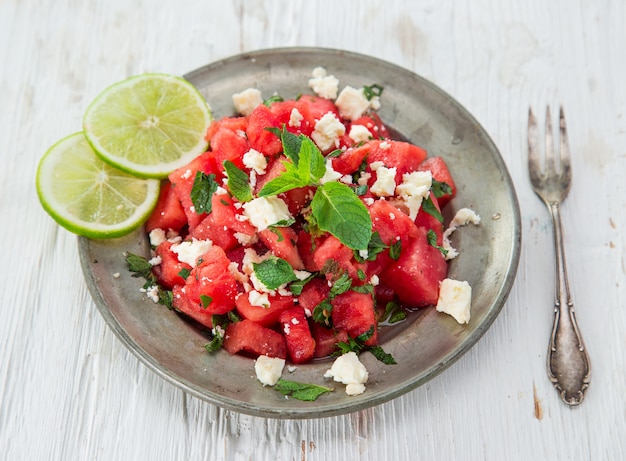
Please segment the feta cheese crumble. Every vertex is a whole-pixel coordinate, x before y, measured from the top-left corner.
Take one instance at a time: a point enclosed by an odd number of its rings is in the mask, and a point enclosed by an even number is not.
[[[445,230],[443,234],[443,242],[442,246],[447,252],[445,259],[450,260],[458,256],[458,251],[454,248],[453,248],[449,239],[452,234],[460,227],[464,226],[470,223],[476,225],[480,224],[481,219],[479,215],[469,208],[463,208],[458,210],[456,214],[450,223],[448,229]]]
[[[280,358],[272,357],[265,355],[260,355],[255,362],[255,371],[257,379],[265,386],[274,386],[280,378],[285,364],[285,360]]]
[[[178,260],[191,266],[195,266],[198,259],[212,247],[212,240],[198,240],[193,237],[191,241],[183,241],[177,244],[172,245],[171,249],[177,256]]]
[[[333,169],[332,163],[332,159],[326,159],[326,169],[324,174],[319,181],[321,185],[328,182],[334,182],[338,180],[342,177],[342,174],[337,172]]]
[[[350,129],[349,135],[350,139],[356,143],[366,142],[372,138],[373,136],[366,126],[362,125],[352,125]]]
[[[243,213],[256,228],[259,232],[280,221],[287,221],[293,218],[285,202],[280,198],[276,196],[260,197],[252,200],[243,205]]]
[[[341,117],[353,121],[359,118],[370,108],[376,109],[380,107],[379,97],[375,96],[371,101],[367,99],[362,88],[356,89],[350,86],[346,86],[340,93],[335,102],[335,103],[339,110]]]
[[[247,116],[251,114],[257,106],[263,103],[263,101],[260,90],[253,88],[249,88],[240,93],[233,94],[232,98],[236,111],[242,115]]]
[[[432,185],[432,174],[428,171],[415,171],[403,174],[403,182],[396,187],[396,192],[408,209],[410,218],[414,221],[421,206],[422,201],[428,197],[430,192],[429,192]]]
[[[440,283],[439,297],[436,307],[437,312],[443,312],[452,316],[460,324],[467,324],[470,320],[471,298],[472,289],[468,282],[455,280],[447,278]]]
[[[368,373],[365,367],[359,360],[358,356],[353,352],[349,352],[337,358],[331,367],[323,376],[327,378],[333,378],[335,382],[340,382],[346,385],[346,393],[349,395],[355,395],[362,394],[365,390],[365,385],[368,379]]]
[[[376,170],[377,179],[369,190],[374,194],[380,197],[394,196],[396,187],[395,179],[397,170],[396,167],[388,168],[384,166],[379,166]]]
[[[326,99],[335,99],[337,96],[339,80],[332,75],[327,75],[327,71],[322,67],[316,67],[312,73],[312,77],[309,81],[309,87],[319,96]]]
[[[242,158],[244,166],[250,169],[255,171],[257,174],[262,175],[266,173],[267,161],[264,155],[260,152],[254,149],[250,149]]]
[[[345,125],[338,119],[334,113],[328,112],[317,121],[311,136],[313,140],[322,151],[326,151],[333,147],[338,147],[339,143],[339,138],[345,134]]]

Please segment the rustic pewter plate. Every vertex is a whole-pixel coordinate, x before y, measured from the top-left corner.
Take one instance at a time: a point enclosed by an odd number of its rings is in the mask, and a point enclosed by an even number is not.
[[[520,216],[515,192],[506,167],[496,147],[477,121],[456,101],[433,84],[405,69],[368,56],[328,49],[290,48],[252,52],[219,61],[185,75],[209,101],[215,118],[233,114],[231,95],[251,87],[259,88],[265,98],[278,94],[288,99],[309,91],[308,82],[314,67],[322,66],[339,79],[340,87],[378,84],[384,87],[379,114],[384,122],[401,136],[446,159],[458,187],[457,197],[447,207],[445,215],[449,220],[459,208],[470,207],[483,217],[480,225],[462,227],[451,238],[460,255],[450,263],[449,277],[468,281],[473,289],[471,322],[460,326],[454,319],[431,308],[414,313],[408,320],[392,328],[382,328],[380,336],[383,348],[395,357],[397,365],[384,365],[365,352],[361,357],[370,374],[365,394],[351,397],[344,392],[344,385],[330,382],[322,377],[331,364],[330,359],[299,366],[291,373],[284,369],[285,379],[333,386],[336,390],[309,403],[288,398],[256,381],[252,359],[228,354],[225,350],[209,355],[202,346],[207,342],[200,329],[172,311],[149,300],[139,291],[144,281],[129,276],[123,252],[149,255],[148,241],[141,230],[121,239],[100,241],[78,238],[81,262],[88,286],[99,310],[120,340],[153,371],[190,394],[225,408],[253,415],[276,418],[313,418],[347,413],[383,403],[417,387],[444,370],[472,347],[491,325],[506,300],[516,273],[520,251]]]

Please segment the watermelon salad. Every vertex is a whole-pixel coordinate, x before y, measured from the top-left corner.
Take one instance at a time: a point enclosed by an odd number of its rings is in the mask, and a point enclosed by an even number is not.
[[[471,289],[466,282],[447,279],[448,261],[458,253],[450,245],[449,234],[460,225],[479,222],[479,216],[464,208],[447,230],[441,212],[456,195],[455,182],[444,159],[408,142],[394,140],[378,114],[383,89],[378,84],[357,89],[347,86],[339,93],[337,79],[317,67],[309,81],[310,92],[289,100],[276,95],[264,100],[259,90],[249,89],[232,96],[236,115],[213,121],[205,135],[210,149],[170,175],[162,184],[158,204],[145,225],[151,244],[151,258],[144,261],[143,274],[148,280],[143,289],[154,301],[165,304],[206,328],[209,352],[222,347],[229,353],[274,360],[295,366],[318,358],[350,354],[351,364],[357,354],[368,350],[384,363],[396,363],[378,342],[379,325],[403,321],[408,310],[432,307],[451,314],[461,323],[469,322]],[[363,375],[358,383],[349,383],[335,370],[326,374],[362,393]],[[129,255],[130,269],[142,274],[141,258]]]

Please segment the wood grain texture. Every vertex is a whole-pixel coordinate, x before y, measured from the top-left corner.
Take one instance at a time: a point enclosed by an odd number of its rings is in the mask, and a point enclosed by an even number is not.
[[[242,460],[409,459],[626,460],[626,301],[625,296],[626,158],[626,11],[622,2],[477,0],[472,2],[351,0],[306,2],[298,0],[168,1],[0,0],[0,215],[4,221],[0,283],[0,451],[7,460],[38,459],[80,460],[175,459]],[[442,87],[471,111],[498,144],[516,186],[522,214],[523,247],[518,276],[505,308],[479,343],[446,372],[416,390],[387,404],[346,416],[304,421],[267,420],[226,411],[184,394],[151,372],[123,347],[101,318],[86,288],[79,266],[76,237],[57,227],[39,206],[33,183],[37,162],[51,143],[79,129],[84,108],[107,85],[139,72],[160,71],[180,74],[239,52],[279,46],[315,46],[340,48],[376,56],[415,71]],[[573,188],[563,207],[566,249],[576,313],[592,359],[592,382],[584,403],[572,410],[561,403],[545,375],[545,357],[552,315],[553,277],[551,229],[547,212],[529,188],[525,163],[527,106],[541,109],[547,104],[564,106],[568,120],[574,172]]]

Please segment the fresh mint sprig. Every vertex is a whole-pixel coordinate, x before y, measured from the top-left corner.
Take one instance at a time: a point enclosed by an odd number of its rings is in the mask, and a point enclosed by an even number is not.
[[[258,263],[253,263],[253,269],[256,276],[269,290],[274,290],[285,284],[298,280],[293,269],[289,263],[283,259],[276,257],[270,257]]]
[[[197,214],[208,213],[212,212],[212,195],[216,192],[219,185],[215,180],[215,174],[206,174],[199,170],[196,174],[190,195],[194,207]]]
[[[274,387],[275,390],[286,396],[289,396],[302,401],[315,401],[319,396],[329,392],[332,392],[334,389],[318,385],[286,380],[280,378]]]
[[[224,160],[223,165],[228,178],[228,188],[234,197],[241,202],[247,202],[253,199],[252,192],[248,175],[240,169],[230,160]]]
[[[313,185],[317,188],[311,203],[311,212],[318,228],[335,236],[346,246],[355,250],[363,250],[367,248],[372,234],[372,222],[368,211],[353,189],[343,183],[333,182],[319,183],[326,171],[326,160],[312,140],[304,135],[295,136],[284,128],[280,131],[276,129],[272,130],[275,134],[279,135],[283,146],[283,151],[288,160],[284,161],[285,171],[279,176],[266,183],[259,193],[260,197],[279,194],[294,189]]]

